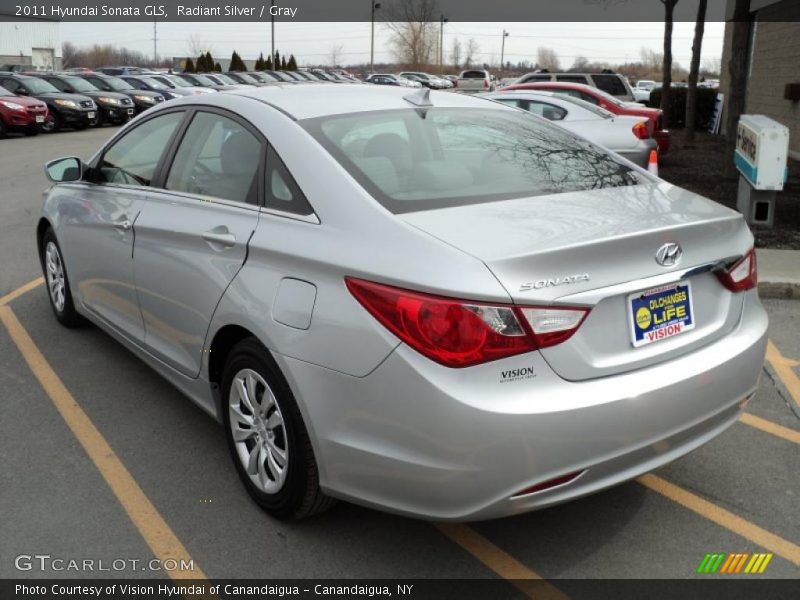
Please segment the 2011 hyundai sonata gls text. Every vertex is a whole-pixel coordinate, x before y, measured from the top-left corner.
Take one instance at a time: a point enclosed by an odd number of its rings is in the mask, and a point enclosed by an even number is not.
[[[583,496],[650,471],[702,445],[731,425],[755,390],[765,352],[767,319],[757,297],[753,237],[739,214],[649,175],[632,164],[537,117],[485,100],[427,90],[311,85],[266,87],[179,99],[155,108],[123,129],[86,162],[70,157],[47,165],[52,180],[38,227],[39,249],[55,317],[69,327],[87,319],[113,335],[223,424],[234,464],[250,496],[274,516],[294,519],[320,511],[336,498],[430,519],[470,520],[510,515]]]

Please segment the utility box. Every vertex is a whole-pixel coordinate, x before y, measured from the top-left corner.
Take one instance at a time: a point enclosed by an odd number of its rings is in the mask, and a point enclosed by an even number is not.
[[[763,115],[742,115],[738,123],[734,159],[735,166],[740,173],[737,198],[737,208],[744,216],[748,224],[772,227],[774,223],[774,209],[777,190],[781,191],[788,177],[787,161],[789,142],[789,131],[787,127]]]
[[[787,165],[789,142],[789,131],[787,127],[763,115],[742,115],[738,123],[734,161],[739,172],[755,190],[781,191],[788,176]]]

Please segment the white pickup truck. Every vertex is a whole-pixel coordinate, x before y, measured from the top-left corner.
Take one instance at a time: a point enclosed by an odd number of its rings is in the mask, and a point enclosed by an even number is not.
[[[482,70],[465,70],[459,75],[456,88],[459,92],[468,93],[473,93],[494,91],[496,86],[493,78],[488,71]]]

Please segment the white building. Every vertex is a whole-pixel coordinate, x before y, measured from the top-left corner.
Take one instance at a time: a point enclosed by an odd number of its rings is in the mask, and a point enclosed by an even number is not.
[[[11,64],[31,65],[31,69],[42,70],[60,69],[62,56],[59,26],[59,22],[41,19],[21,19],[17,20],[0,20],[0,66]],[[2,19],[14,19],[6,15],[2,15]]]

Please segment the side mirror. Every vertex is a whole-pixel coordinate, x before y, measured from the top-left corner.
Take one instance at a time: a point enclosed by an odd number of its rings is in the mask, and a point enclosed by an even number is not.
[[[82,179],[83,173],[83,164],[79,158],[73,157],[65,157],[48,162],[45,166],[45,174],[50,180],[56,183],[78,181]]]

